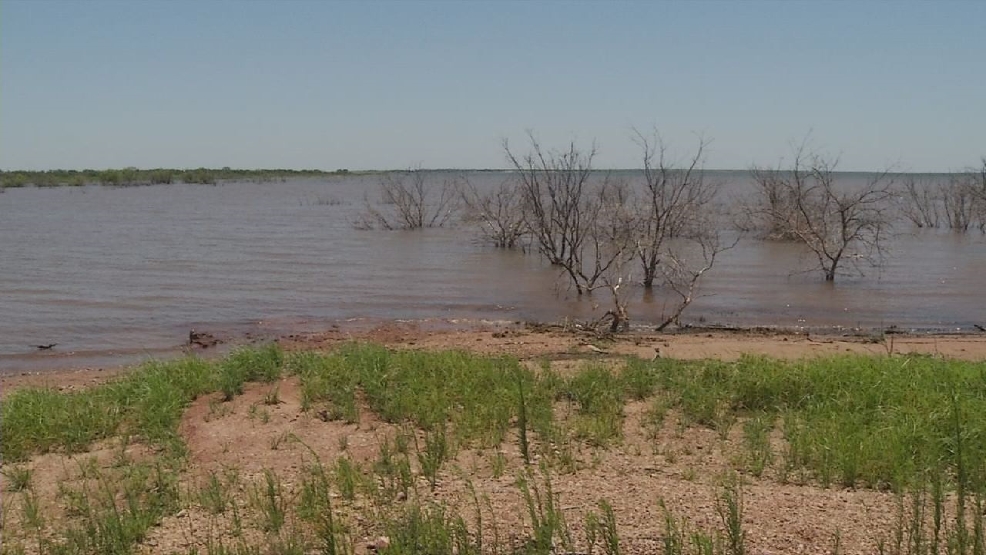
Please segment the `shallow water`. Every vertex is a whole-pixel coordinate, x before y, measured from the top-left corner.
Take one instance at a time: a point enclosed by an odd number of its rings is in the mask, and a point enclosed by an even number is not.
[[[378,176],[354,176],[269,183],[227,183],[216,186],[174,184],[126,188],[80,187],[10,189],[0,195],[0,371],[9,372],[67,365],[63,358],[71,354],[71,366],[122,363],[175,350],[187,338],[190,327],[224,336],[323,329],[332,323],[386,319],[550,320],[599,317],[609,303],[604,294],[581,300],[568,290],[556,271],[532,255],[494,249],[476,240],[473,231],[465,227],[408,232],[358,231],[351,224],[363,208],[364,194],[376,199]],[[724,254],[702,284],[702,295],[685,314],[685,322],[745,326],[903,328],[971,332],[973,324],[986,324],[986,237],[978,232],[963,235],[935,232],[899,235],[892,243],[891,257],[883,269],[826,285],[817,273],[799,273],[810,261],[794,246],[745,240]],[[630,312],[635,322],[656,322],[667,304],[661,294],[647,300],[638,296]],[[745,175],[741,172],[721,172],[727,194],[742,190]],[[498,184],[506,173],[471,173],[468,178],[480,188]],[[58,343],[52,351],[38,352],[36,344]]]

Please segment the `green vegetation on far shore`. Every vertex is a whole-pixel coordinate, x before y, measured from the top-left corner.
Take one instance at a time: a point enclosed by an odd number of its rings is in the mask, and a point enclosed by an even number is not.
[[[113,186],[128,186],[179,183],[200,184],[215,184],[222,181],[246,181],[269,182],[280,181],[288,178],[336,176],[372,173],[377,172],[351,172],[346,169],[327,171],[313,169],[303,170],[279,169],[232,169],[228,167],[217,169],[202,168],[190,169],[140,169],[132,168],[95,170],[93,169],[75,170],[23,171],[0,171],[0,189],[30,186],[42,187],[79,186],[95,184]]]
[[[508,356],[490,357],[459,351],[428,352],[395,350],[355,342],[328,352],[285,352],[275,345],[237,350],[222,360],[183,359],[148,363],[117,379],[78,391],[26,388],[8,393],[0,407],[0,449],[8,490],[19,495],[19,508],[17,543],[40,553],[133,553],[160,519],[192,505],[213,514],[226,513],[237,531],[243,525],[238,510],[252,510],[270,553],[352,553],[351,502],[360,496],[379,507],[363,516],[389,537],[380,553],[550,553],[560,546],[571,552],[574,541],[551,486],[551,474],[575,472],[581,463],[572,459],[579,446],[606,450],[620,444],[626,425],[624,409],[631,402],[650,406],[642,425],[656,430],[673,411],[683,435],[693,426],[712,429],[735,450],[729,477],[717,491],[716,510],[724,526],[718,531],[684,530],[689,525],[663,504],[665,527],[663,554],[744,554],[742,483],[745,476],[819,486],[894,490],[900,498],[899,537],[877,547],[881,553],[981,553],[986,543],[986,385],[986,362],[956,361],[927,356],[840,356],[789,361],[749,356],[733,362],[625,359],[606,362],[587,360],[561,374],[547,360],[537,369]],[[322,420],[361,424],[367,413],[404,431],[380,445],[380,458],[367,468],[342,457],[324,464],[310,447],[297,494],[287,495],[281,477],[270,470],[255,485],[237,485],[235,469],[212,475],[200,492],[182,492],[175,474],[189,465],[179,423],[185,410],[197,396],[212,395],[217,406],[241,395],[247,382],[274,382],[289,376],[297,378],[303,411]],[[483,505],[475,497],[473,510],[443,505],[417,488],[433,491],[462,449],[500,450],[509,441],[525,455],[516,489],[527,507],[530,530],[520,547],[482,544]],[[31,457],[48,452],[85,452],[94,442],[112,438],[153,448],[150,460],[122,461],[109,470],[81,467],[82,486],[59,485],[70,523],[48,526],[32,484]],[[605,499],[584,515],[585,542],[602,553],[620,553],[616,516]],[[254,552],[234,550],[220,541],[210,553]],[[237,501],[233,491],[247,491],[250,499]],[[264,403],[277,404],[276,388]],[[5,544],[1,554],[22,552]]]

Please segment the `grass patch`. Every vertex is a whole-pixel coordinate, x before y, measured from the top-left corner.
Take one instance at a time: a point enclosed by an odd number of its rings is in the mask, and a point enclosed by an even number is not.
[[[577,414],[574,426],[574,434],[576,438],[595,446],[606,446],[612,441],[622,437],[623,411],[626,395],[626,382],[607,368],[594,364],[586,364],[568,382],[564,392],[565,396],[577,405]],[[630,372],[636,377],[638,373]]]
[[[326,418],[358,423],[364,409],[399,427],[382,440],[377,457],[361,466],[348,454],[323,467],[316,456],[297,481],[267,471],[249,488],[241,486],[235,473],[209,474],[189,497],[216,522],[233,522],[240,531],[240,509],[253,511],[246,525],[263,534],[264,545],[248,550],[243,535],[234,547],[218,546],[208,552],[306,552],[349,553],[365,528],[349,530],[349,518],[390,539],[378,552],[491,552],[506,546],[482,545],[478,527],[455,508],[426,501],[465,446],[497,448],[489,460],[494,477],[508,472],[502,442],[513,441],[542,465],[526,465],[517,486],[529,529],[513,536],[512,553],[545,553],[576,548],[546,469],[577,468],[571,445],[611,445],[623,436],[625,404],[632,400],[651,404],[643,425],[657,429],[670,409],[689,423],[714,428],[724,437],[742,427],[738,466],[755,476],[795,469],[821,484],[900,490],[897,531],[879,549],[890,553],[985,552],[986,458],[986,363],[947,361],[935,358],[846,356],[790,362],[750,356],[735,362],[629,361],[615,369],[592,362],[563,377],[546,366],[536,372],[507,357],[485,357],[457,351],[431,352],[392,351],[375,345],[349,344],[332,353],[283,353],[275,346],[239,350],[217,362],[189,359],[146,364],[112,382],[75,392],[35,389],[17,390],[3,400],[0,439],[7,489],[17,491],[20,535],[38,553],[132,553],[156,523],[180,506],[175,474],[185,463],[177,426],[186,407],[198,396],[215,393],[232,400],[249,381],[273,383],[285,373],[298,375],[304,408]],[[153,459],[134,461],[123,448],[110,469],[80,463],[81,485],[60,487],[68,518],[54,523],[32,488],[29,466],[17,464],[40,452],[84,450],[97,440],[120,436],[157,446]],[[734,476],[717,490],[714,532],[698,531],[666,510],[664,544],[665,553],[745,553],[743,499],[739,479]],[[603,501],[584,515],[585,544],[597,553],[620,553],[621,546],[613,508]],[[265,407],[281,402],[278,387],[270,386],[267,395],[251,409],[251,417],[264,420]],[[297,439],[286,431],[273,437],[272,450]],[[555,421],[553,413],[567,407],[570,418]],[[339,451],[359,448],[340,438]],[[783,433],[785,441],[772,448],[771,439]],[[216,400],[214,414],[229,406]],[[353,518],[371,502],[374,510]],[[237,491],[250,501],[238,504]]]
[[[65,491],[65,496],[70,499],[70,509],[77,517],[68,527],[60,530],[63,537],[60,541],[41,540],[41,553],[70,554],[104,553],[115,555],[124,555],[132,553],[136,544],[144,539],[149,530],[165,515],[174,511],[178,506],[179,494],[175,467],[165,463],[157,462],[153,464],[136,464],[130,465],[111,475],[99,473],[91,479],[85,481],[78,491]]]
[[[303,353],[289,357],[287,365],[289,371],[300,376],[304,406],[309,408],[326,407],[319,413],[328,418],[358,422],[358,394],[362,395],[369,407],[385,421],[393,423],[411,423],[429,432],[449,425],[455,442],[489,447],[501,444],[518,415],[520,403],[517,379],[521,380],[527,394],[525,400],[527,421],[535,431],[551,427],[551,397],[543,392],[534,373],[520,366],[516,359],[505,357],[484,357],[459,351],[427,352],[390,351],[377,345],[351,344],[329,354]]]
[[[149,441],[180,447],[176,432],[183,410],[196,397],[214,390],[217,372],[214,364],[193,358],[167,362],[153,362],[145,364],[118,380],[79,391],[66,393],[51,389],[21,389],[10,394],[2,403],[2,427],[0,431],[0,449],[5,462],[21,461],[34,454],[57,450],[76,452],[86,449],[95,441],[119,435],[129,435]]]
[[[675,395],[676,405],[692,422],[721,430],[739,415],[765,421],[747,425],[745,432],[754,470],[770,461],[766,421],[780,415],[787,445],[785,466],[807,468],[822,484],[837,483],[844,486],[903,487],[922,482],[930,471],[943,471],[957,481],[959,467],[967,469],[961,481],[986,486],[982,462],[986,457],[986,363],[943,360],[925,356],[895,357],[844,356],[789,362],[747,355],[736,362],[659,360],[653,363],[661,388]],[[962,440],[962,450],[957,449],[959,436]]]
[[[13,465],[2,470],[2,474],[7,480],[6,491],[13,492],[18,492],[26,490],[31,487],[32,472],[29,468],[17,465]]]

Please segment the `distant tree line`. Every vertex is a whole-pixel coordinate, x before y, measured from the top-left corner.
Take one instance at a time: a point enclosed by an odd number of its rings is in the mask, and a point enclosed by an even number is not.
[[[219,169],[200,168],[192,169],[141,169],[130,167],[121,169],[92,170],[0,171],[0,188],[24,187],[29,186],[44,187],[97,185],[118,186],[129,186],[180,183],[201,184],[215,184],[222,181],[242,181],[271,182],[284,180],[288,178],[350,174],[349,170],[341,169],[331,172],[319,170],[263,169],[254,170],[234,169],[227,167]]]

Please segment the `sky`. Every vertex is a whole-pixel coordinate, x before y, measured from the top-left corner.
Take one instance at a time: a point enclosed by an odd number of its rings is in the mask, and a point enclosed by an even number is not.
[[[986,44],[983,40],[986,1],[591,1],[505,0],[498,1],[132,0],[0,0],[0,169],[197,167],[359,169],[507,167],[503,141],[520,154],[526,152],[528,130],[547,148],[598,146],[597,168],[640,168],[641,154],[632,134],[657,129],[675,159],[690,154],[700,138],[709,139],[705,167],[727,170],[782,163],[805,137],[816,151],[839,160],[839,170],[950,171],[976,165],[986,153]]]

